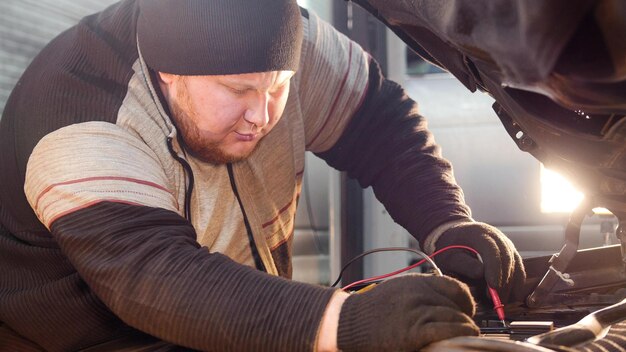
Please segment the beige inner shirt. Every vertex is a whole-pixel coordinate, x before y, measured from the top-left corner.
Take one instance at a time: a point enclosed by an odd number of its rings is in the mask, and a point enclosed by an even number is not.
[[[193,225],[197,234],[197,240],[202,246],[206,246],[211,252],[219,252],[242,264],[255,267],[244,222],[243,215],[238,202],[232,189],[226,165],[215,165],[207,163],[188,155],[188,160],[194,171],[194,179],[195,183],[192,195],[191,206],[194,211],[192,215]]]

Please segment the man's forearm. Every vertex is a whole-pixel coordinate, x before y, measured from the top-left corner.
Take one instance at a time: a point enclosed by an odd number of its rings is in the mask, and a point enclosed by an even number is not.
[[[159,338],[187,347],[203,350],[217,349],[271,351],[309,351],[313,349],[319,325],[328,302],[335,290],[296,282],[269,275],[239,264],[218,253],[211,253],[197,244],[193,227],[177,214],[161,209],[104,202],[62,217],[54,223],[51,229],[61,248],[83,279],[109,309],[130,326]]]
[[[342,291],[337,291],[332,297],[327,306],[321,321],[316,346],[316,352],[333,352],[338,351],[337,340],[337,336],[340,312],[343,304],[349,295],[349,294]]]
[[[427,126],[425,118],[419,115],[416,102],[409,98],[398,84],[384,78],[376,62],[371,59],[368,90],[363,104],[353,117],[340,139],[330,150],[316,154],[341,171],[347,171],[349,176],[357,179],[363,187],[372,186],[377,198],[383,203],[393,219],[421,241],[438,226],[447,222],[458,220],[469,220],[470,212],[464,201],[462,191],[455,181],[450,163],[442,157],[439,148]]]

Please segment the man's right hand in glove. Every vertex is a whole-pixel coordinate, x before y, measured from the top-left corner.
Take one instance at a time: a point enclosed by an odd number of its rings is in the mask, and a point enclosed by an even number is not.
[[[475,311],[474,302],[466,285],[452,278],[420,275],[407,275],[388,280],[369,291],[359,294],[336,293],[331,300],[323,317],[318,337],[317,351],[334,351],[338,349],[345,352],[356,351],[364,352],[371,351],[415,351],[433,342],[458,336],[477,335],[479,330],[471,318]]]

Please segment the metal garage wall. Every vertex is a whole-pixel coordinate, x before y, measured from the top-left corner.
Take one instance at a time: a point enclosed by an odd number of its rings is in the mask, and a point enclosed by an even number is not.
[[[111,0],[1,0],[0,5],[0,115],[11,91],[24,70],[40,50],[54,37],[61,32],[79,21],[82,17],[101,10],[117,1]]]

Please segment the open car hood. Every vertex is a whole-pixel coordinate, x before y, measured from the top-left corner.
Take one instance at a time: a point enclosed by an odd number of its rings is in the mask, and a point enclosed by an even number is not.
[[[450,72],[470,90],[483,90],[495,98],[494,109],[509,134],[521,150],[528,152],[547,166],[558,171],[579,187],[594,206],[604,206],[624,220],[626,211],[626,2],[621,0],[435,0],[352,0],[386,24],[423,58]]]

